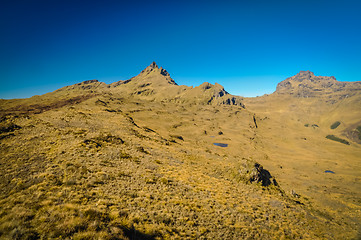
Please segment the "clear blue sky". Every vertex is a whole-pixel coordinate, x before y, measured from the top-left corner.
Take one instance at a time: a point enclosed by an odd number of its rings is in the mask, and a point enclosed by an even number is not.
[[[245,96],[254,96],[273,92],[278,82],[303,70],[313,71],[316,75],[334,76],[341,81],[361,81],[361,1],[342,0],[338,1],[319,1],[315,0],[289,1],[250,0],[246,1],[186,1],[135,1],[20,0],[2,0],[0,6],[0,73],[1,79],[0,98],[20,98],[48,92],[64,86],[90,79],[96,79],[108,83],[129,78],[136,75],[153,61],[167,70],[178,84],[197,86],[205,81],[213,83],[218,82],[230,93]]]

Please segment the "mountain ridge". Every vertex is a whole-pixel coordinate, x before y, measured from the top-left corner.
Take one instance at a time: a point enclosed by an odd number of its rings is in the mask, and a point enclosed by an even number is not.
[[[191,94],[181,93],[184,91],[186,92],[194,88],[200,87],[205,91],[211,88],[220,90],[204,102],[212,102],[212,99],[226,95],[230,96],[219,104],[232,104],[239,105],[243,98],[242,96],[233,95],[228,93],[219,83],[212,84],[205,82],[198,86],[194,87],[190,87],[183,85],[179,86],[164,68],[158,66],[155,61],[141,71],[138,75],[126,80],[122,80],[107,84],[104,83],[97,80],[88,80],[69,86],[80,85],[94,84],[94,86],[83,86],[82,88],[89,88],[99,87],[100,84],[109,88],[114,88],[131,83],[133,92],[131,95],[152,95],[155,93],[154,89],[144,89],[141,91],[137,91],[138,88],[143,88],[152,85],[155,87],[170,87],[169,84],[180,87],[177,90],[169,88],[170,92],[162,91],[162,95],[167,96],[168,101],[170,98],[179,99],[188,95],[195,95]],[[334,76],[317,76],[312,72],[308,70],[306,71],[301,71],[295,75],[287,78],[277,84],[276,89],[272,94],[264,94],[267,95],[291,95],[291,96],[304,98],[326,96],[335,100],[339,100],[357,94],[358,91],[361,91],[361,81],[349,82],[337,81]],[[199,94],[203,95],[200,91]]]
[[[179,86],[172,82],[169,74],[153,63],[135,77],[110,84],[89,80],[59,89],[53,92],[26,99],[0,100],[0,238],[19,239],[57,238],[90,239],[279,239],[351,239],[358,233],[361,208],[360,197],[361,148],[357,141],[361,134],[361,94],[339,99],[339,92],[345,93],[346,89],[325,95],[316,90],[315,97],[296,97],[288,92],[253,98],[243,98],[229,94],[220,84],[203,83],[196,87]],[[287,80],[292,84],[319,84],[311,72],[304,72]]]
[[[168,72],[154,62],[153,62],[137,75],[127,80],[121,80],[110,84],[106,84],[97,80],[88,80],[56,90],[55,92],[85,90],[94,93],[96,92],[101,94],[108,92],[114,94],[118,94],[124,97],[140,98],[145,99],[159,101],[181,102],[186,103],[193,104],[237,105],[243,107],[242,97],[229,94],[220,84],[216,83],[214,85],[206,82],[196,87],[190,87],[183,85],[179,85],[173,80]]]
[[[43,105],[53,93],[65,103],[66,98],[74,94],[87,95],[86,99],[92,95],[111,94],[117,94],[123,97],[139,98],[157,101],[180,102],[178,103],[197,104],[236,105],[245,108],[244,98],[240,96],[230,94],[219,83],[212,84],[205,82],[198,86],[194,87],[190,87],[183,85],[178,85],[164,68],[158,66],[155,61],[154,61],[137,75],[127,80],[122,80],[107,84],[96,79],[88,80],[58,89],[53,92],[47,93],[43,95],[36,95],[31,98],[34,102],[39,101],[38,105]],[[278,83],[275,92],[264,96],[272,96],[281,95],[305,98],[325,97],[326,101],[335,103],[342,99],[356,95],[361,91],[361,82],[338,82],[334,76],[329,77],[317,76],[311,71],[300,71],[300,72]],[[23,98],[24,106],[27,105],[28,100]],[[8,100],[2,100],[3,105],[10,101]]]

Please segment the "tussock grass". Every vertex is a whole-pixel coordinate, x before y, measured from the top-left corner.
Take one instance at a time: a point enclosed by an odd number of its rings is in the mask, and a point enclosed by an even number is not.
[[[337,236],[338,223],[333,224],[321,214],[306,206],[296,204],[294,199],[283,192],[281,187],[263,180],[263,175],[271,174],[246,155],[250,153],[248,139],[255,136],[250,126],[253,116],[244,111],[234,114],[229,114],[240,109],[236,107],[225,108],[212,106],[188,106],[151,102],[121,103],[114,98],[103,96],[101,100],[91,99],[71,108],[58,108],[14,120],[22,129],[13,136],[1,139],[0,152],[0,238],[9,239],[215,239],[270,239],[327,238],[330,231]],[[221,138],[232,136],[247,136],[247,142],[232,138],[237,149],[211,149],[213,140],[203,133],[206,128],[209,135]],[[122,109],[116,113],[103,110],[105,106],[109,109]],[[234,122],[226,121],[224,116],[234,117]],[[147,103],[153,111],[143,111]],[[167,136],[176,139],[177,143],[166,140]],[[203,122],[202,115],[211,120]],[[305,202],[304,198],[299,197],[296,201]],[[220,129],[224,130],[225,134],[218,134]],[[182,117],[182,124],[176,123]]]

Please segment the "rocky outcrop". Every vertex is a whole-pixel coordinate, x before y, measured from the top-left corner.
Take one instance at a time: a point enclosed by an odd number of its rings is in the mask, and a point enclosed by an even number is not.
[[[263,186],[268,186],[272,185],[274,186],[278,186],[278,184],[276,180],[272,176],[268,170],[264,169],[262,165],[256,162],[255,162],[248,160],[247,161],[243,163],[243,164],[238,171],[239,177],[241,179],[244,181],[251,183],[259,183]]]
[[[300,71],[296,76],[295,74],[294,80],[300,82],[304,81],[306,79],[313,81],[310,79],[313,79],[315,76],[313,72],[309,71]]]
[[[277,182],[271,175],[269,171],[263,168],[263,166],[258,163],[255,163],[253,168],[250,174],[249,180],[251,183],[254,182],[261,183],[263,187],[264,186],[268,186],[272,184],[276,186],[278,186]]]
[[[88,80],[72,85],[61,88],[54,91],[56,93],[58,93],[66,91],[71,91],[86,90],[85,91],[93,93],[93,92],[103,88],[107,86],[108,85],[95,79],[91,80]]]
[[[242,98],[238,96],[235,96],[230,94],[220,85],[216,83],[215,86],[217,89],[214,93],[212,97],[212,101],[213,101],[218,105],[233,105],[240,106],[244,108],[245,107],[243,103],[242,102]]]
[[[206,82],[199,86],[188,90],[184,92],[181,96],[185,101],[192,101],[198,104],[219,105],[234,105],[244,107],[241,97],[232,95],[227,92],[224,87],[217,83],[213,84]]]
[[[245,108],[245,106],[242,102],[243,99],[241,97],[237,96],[229,95],[227,95],[221,98],[217,99],[217,105],[230,105],[241,106],[239,107]]]
[[[89,84],[94,83],[98,83],[99,81],[95,79],[91,80],[87,80],[82,82],[83,83],[81,83],[77,85],[84,84]]]
[[[114,87],[118,87],[120,85],[126,84],[130,82],[133,78],[132,78],[128,80],[122,80],[112,83],[108,85],[108,88]]]
[[[160,74],[164,76],[170,76],[170,75],[166,70],[161,67],[160,70]]]
[[[161,67],[159,68],[157,64],[155,62],[151,62],[153,63],[151,64],[143,70],[141,72],[137,77],[148,77],[146,76],[152,73],[154,73],[155,75],[159,75],[164,77],[164,81],[165,79],[169,84],[176,85],[178,84],[171,78],[169,73],[164,69]],[[150,77],[152,77],[151,75]]]
[[[149,73],[154,70],[157,69],[159,69],[156,63],[153,61],[150,65],[140,72],[142,73],[140,74],[145,73]]]
[[[205,83],[202,83],[199,87],[204,90],[210,89],[214,86],[213,85],[207,82],[203,82]]]

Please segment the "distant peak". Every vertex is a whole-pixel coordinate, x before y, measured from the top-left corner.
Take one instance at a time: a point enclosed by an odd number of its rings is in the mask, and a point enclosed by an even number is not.
[[[314,74],[314,73],[308,70],[304,71],[301,70],[299,73],[300,74]]]
[[[177,85],[173,79],[171,78],[169,73],[164,68],[160,67],[153,61],[151,64],[142,71],[141,72],[139,75],[146,77],[150,74],[153,76],[160,75],[164,76],[168,82],[169,83],[173,85]]]
[[[159,68],[155,62],[153,61],[149,66],[144,69],[141,73],[148,73],[156,69],[160,69]]]
[[[82,84],[89,84],[94,83],[98,83],[99,81],[95,79],[91,80],[87,80],[82,82]]]
[[[158,68],[157,64],[153,61],[149,66],[150,68],[154,69],[158,69]]]
[[[141,73],[149,73],[153,71],[154,70],[159,70],[159,73],[164,76],[170,76],[170,75],[166,70],[161,67],[159,68],[157,64],[153,61],[148,67],[144,69]]]
[[[199,86],[199,87],[203,89],[204,90],[206,90],[212,88],[213,85],[211,83],[205,82],[203,83]]]
[[[295,80],[302,81],[306,79],[310,79],[315,77],[314,73],[308,70],[306,71],[301,71],[296,75],[295,76]]]
[[[315,76],[314,73],[308,70],[306,71],[301,71],[295,76],[299,75],[297,76]]]

